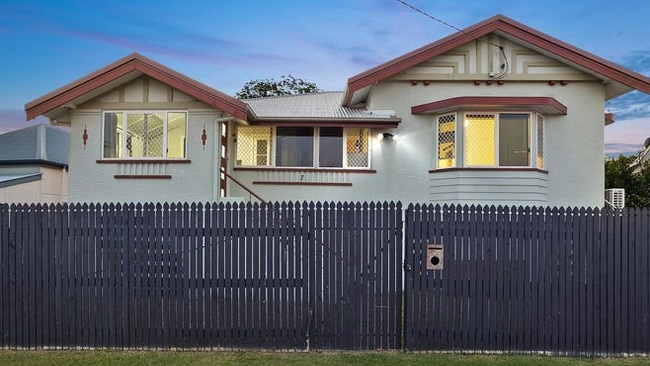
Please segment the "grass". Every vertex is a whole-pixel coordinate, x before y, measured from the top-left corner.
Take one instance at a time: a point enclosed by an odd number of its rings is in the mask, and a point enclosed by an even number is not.
[[[441,354],[421,354],[396,352],[326,352],[292,353],[252,351],[213,352],[203,351],[190,352],[172,351],[100,351],[96,350],[70,351],[14,351],[2,350],[0,354],[0,365],[28,365],[32,366],[83,365],[101,366],[116,365],[132,365],[136,366],[153,365],[243,365],[249,366],[300,365],[318,366],[323,365],[366,365],[370,366],[395,365],[451,365],[496,365],[500,366],[553,365],[557,366],[568,365],[650,365],[650,358],[637,357],[623,358],[576,358],[541,356],[479,355]]]

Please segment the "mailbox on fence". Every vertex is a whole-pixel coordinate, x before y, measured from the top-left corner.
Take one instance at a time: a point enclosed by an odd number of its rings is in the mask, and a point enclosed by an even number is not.
[[[444,253],[442,244],[427,244],[426,252],[426,256],[427,270],[443,270],[443,255]]]

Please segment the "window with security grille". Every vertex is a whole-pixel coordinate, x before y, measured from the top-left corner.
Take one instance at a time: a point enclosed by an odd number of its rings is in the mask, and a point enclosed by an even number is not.
[[[259,126],[241,126],[237,128],[237,144],[236,165],[241,166],[267,166],[271,164],[272,138],[272,128]]]
[[[187,114],[183,112],[167,112],[143,111],[141,112],[104,112],[103,150],[102,157],[107,158],[186,158],[186,136]]]
[[[362,168],[369,167],[369,130],[365,128],[345,128],[346,140],[346,153],[347,167]]]
[[[495,114],[467,114],[464,121],[465,143],[465,166],[491,166],[495,165]]]
[[[464,119],[464,140],[465,166],[531,166],[530,121],[530,113],[467,113]],[[542,145],[538,142],[538,152]]]
[[[455,159],[456,119],[455,113],[438,117],[438,168],[456,167]]]

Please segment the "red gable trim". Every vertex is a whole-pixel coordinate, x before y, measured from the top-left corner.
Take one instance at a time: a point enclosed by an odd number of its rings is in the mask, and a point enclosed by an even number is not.
[[[441,113],[460,108],[489,108],[526,107],[535,109],[548,114],[557,114],[566,115],[568,110],[566,106],[551,97],[458,97],[415,106],[411,107],[411,114],[437,113]]]
[[[627,69],[526,26],[502,15],[497,15],[484,21],[392,60],[349,78],[343,105],[349,104],[354,92],[378,82],[405,70],[429,59],[435,57],[478,38],[496,31],[507,34],[565,60],[592,71],[605,77],[646,93],[650,93],[650,78]]]
[[[33,119],[40,115],[59,107],[131,72],[138,71],[169,85],[207,104],[231,114],[237,118],[245,120],[247,116],[247,105],[240,101],[153,61],[137,53],[133,53],[117,61],[25,105],[27,121]]]

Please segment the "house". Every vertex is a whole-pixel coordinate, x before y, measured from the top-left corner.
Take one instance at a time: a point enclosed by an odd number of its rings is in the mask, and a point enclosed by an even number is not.
[[[5,133],[0,136],[0,203],[58,203],[67,201],[69,134],[65,131],[49,126],[40,124]]]
[[[503,16],[498,15],[347,79],[344,91],[245,100],[239,101],[135,53],[25,105],[28,120],[40,115],[71,127],[70,201],[206,201],[227,198],[279,200],[400,200],[404,202],[563,206],[602,206],[604,186],[604,124],[614,121],[604,110],[605,102],[635,89],[650,94],[650,79]]]
[[[650,162],[650,137],[649,137],[644,140],[643,149],[639,152],[638,156],[633,163],[635,173],[636,172],[640,172],[644,165],[648,163],[649,160]]]

